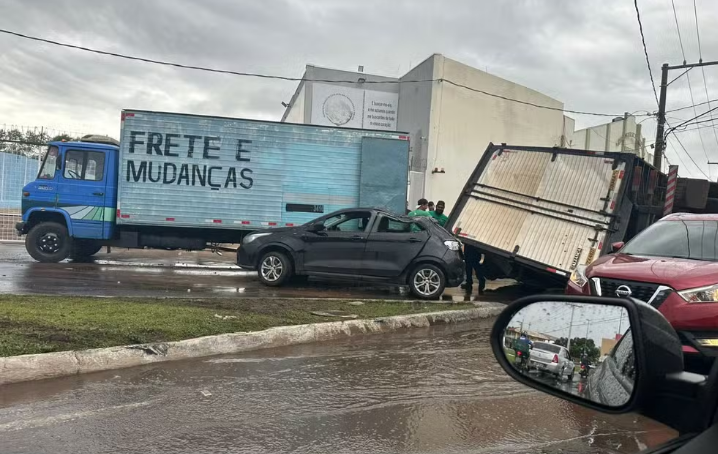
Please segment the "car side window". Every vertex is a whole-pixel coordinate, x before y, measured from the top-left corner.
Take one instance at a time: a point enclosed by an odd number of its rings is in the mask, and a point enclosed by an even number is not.
[[[623,376],[633,381],[635,378],[635,360],[632,336],[632,332],[629,330],[621,339],[614,349],[611,355],[616,364],[617,368]]]
[[[402,221],[385,216],[380,216],[377,225],[376,231],[383,233],[405,233],[421,231],[425,229],[417,223]]]
[[[324,221],[324,225],[327,231],[356,232],[364,232],[367,228],[372,214],[368,212],[350,212],[348,213],[344,213],[328,218]]]

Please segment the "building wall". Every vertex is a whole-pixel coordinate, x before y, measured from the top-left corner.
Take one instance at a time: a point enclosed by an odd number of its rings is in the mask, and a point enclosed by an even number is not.
[[[305,123],[306,91],[305,85],[303,82],[299,87],[299,89],[293,97],[288,108],[286,109],[284,117],[281,121],[291,123]]]
[[[430,121],[432,114],[432,98],[433,82],[413,83],[409,81],[428,80],[433,79],[434,71],[434,55],[415,67],[400,79],[401,83],[399,89],[399,105],[398,130],[409,133],[411,150],[408,200],[409,206],[413,209],[417,201],[424,196],[424,189],[426,175],[430,126]]]
[[[642,129],[641,124],[637,124],[635,117],[629,115],[626,119],[620,118],[605,124],[595,126],[575,131],[572,138],[572,148],[583,149],[594,151],[611,152],[627,152],[634,153],[645,159],[653,156],[645,151],[645,140],[642,134]]]
[[[564,124],[564,117],[561,111],[545,110],[477,93],[443,82],[435,82],[432,95],[431,120],[428,148],[428,164],[425,194],[429,200],[446,200],[447,210],[451,210],[461,190],[487,146],[489,142],[521,145],[552,146],[559,143]],[[562,109],[562,103],[545,95],[439,55],[434,55],[434,78],[450,80],[454,82],[511,98]],[[444,173],[431,173],[434,168],[443,169]]]

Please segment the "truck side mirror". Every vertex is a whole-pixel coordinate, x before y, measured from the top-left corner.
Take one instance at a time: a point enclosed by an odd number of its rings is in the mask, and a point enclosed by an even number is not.
[[[615,242],[611,244],[611,252],[613,253],[617,252],[624,247],[625,243],[623,242]]]

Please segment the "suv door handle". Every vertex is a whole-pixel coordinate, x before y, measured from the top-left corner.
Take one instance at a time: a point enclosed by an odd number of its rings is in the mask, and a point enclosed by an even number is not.
[[[350,238],[354,241],[364,240],[363,236],[359,235],[355,235]]]
[[[104,196],[104,192],[93,192],[92,195],[99,196]]]
[[[415,243],[423,241],[422,240],[418,238],[412,237],[407,240],[411,243]]]

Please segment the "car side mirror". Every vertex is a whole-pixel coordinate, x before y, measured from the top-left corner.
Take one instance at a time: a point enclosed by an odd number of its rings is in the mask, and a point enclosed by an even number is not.
[[[311,224],[308,230],[311,232],[317,233],[325,230],[326,228],[323,221],[318,221],[312,224]]]
[[[683,360],[681,343],[675,331],[668,322],[656,309],[638,300],[560,295],[539,295],[520,299],[506,307],[494,324],[491,336],[492,349],[498,362],[511,377],[526,385],[583,406],[609,413],[621,413],[644,410],[647,416],[657,419],[656,392],[671,374],[683,374]],[[568,348],[570,357],[576,358],[585,348],[593,364],[608,351],[609,357],[585,378],[560,360],[561,346]],[[533,350],[523,345],[519,335],[525,331],[533,342]],[[674,414],[665,413],[664,419],[676,418]]]
[[[624,247],[625,243],[623,242],[615,242],[611,244],[611,252],[613,253],[617,252]]]

